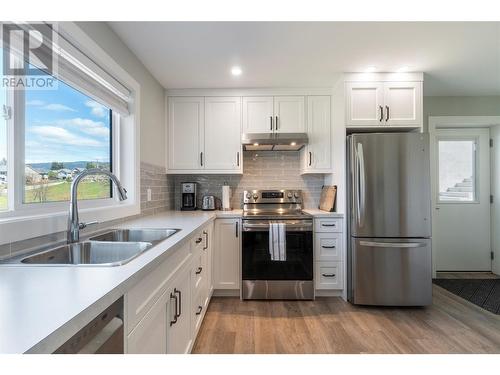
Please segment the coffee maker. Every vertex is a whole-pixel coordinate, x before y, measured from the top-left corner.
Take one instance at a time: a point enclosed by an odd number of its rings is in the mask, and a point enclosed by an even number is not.
[[[197,182],[185,182],[181,184],[181,210],[197,210]]]

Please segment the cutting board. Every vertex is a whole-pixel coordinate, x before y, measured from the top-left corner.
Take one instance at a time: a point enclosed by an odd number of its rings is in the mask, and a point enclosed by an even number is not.
[[[333,212],[335,207],[336,198],[337,186],[333,185],[335,186],[323,186],[322,189],[320,198],[319,209],[325,211],[329,212]]]

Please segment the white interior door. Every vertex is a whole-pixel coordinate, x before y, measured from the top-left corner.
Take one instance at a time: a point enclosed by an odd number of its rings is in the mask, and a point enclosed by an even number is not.
[[[434,190],[433,231],[433,250],[435,254],[435,271],[491,271],[490,202],[490,166],[489,129],[481,128],[473,129],[466,129],[440,129],[436,131],[433,143],[433,186]]]

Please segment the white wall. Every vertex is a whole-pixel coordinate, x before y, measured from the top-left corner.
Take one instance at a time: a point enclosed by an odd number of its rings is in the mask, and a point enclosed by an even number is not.
[[[76,24],[91,38],[99,45],[125,70],[141,85],[141,104],[140,108],[141,124],[140,134],[141,142],[141,161],[163,167],[165,167],[165,137],[164,114],[164,89],[137,58],[105,22],[77,22]]]
[[[490,136],[493,140],[494,146],[491,151],[491,193],[495,197],[494,202],[491,207],[491,226],[492,224],[491,237],[492,249],[495,255],[495,258],[492,263],[492,272],[500,275],[500,126],[494,126],[490,128]]]

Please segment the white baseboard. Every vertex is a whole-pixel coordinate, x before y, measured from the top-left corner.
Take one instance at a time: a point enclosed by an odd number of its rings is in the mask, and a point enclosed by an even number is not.
[[[240,297],[240,290],[238,289],[214,289],[213,294],[214,297]]]

